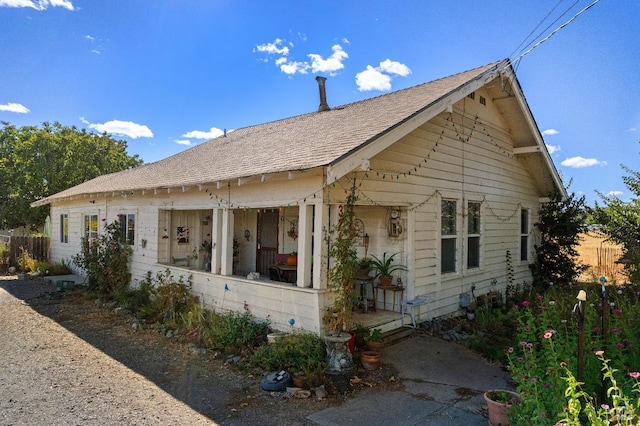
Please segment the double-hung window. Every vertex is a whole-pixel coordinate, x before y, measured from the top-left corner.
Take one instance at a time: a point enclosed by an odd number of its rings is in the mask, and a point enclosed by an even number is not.
[[[97,239],[98,235],[98,214],[93,214],[91,215],[84,215],[84,237],[89,240]]]
[[[457,237],[457,225],[456,227],[457,216],[456,212],[457,206],[455,200],[442,200],[441,205],[441,273],[445,273],[456,272],[456,259]]]
[[[467,269],[476,268],[480,267],[480,253],[481,231],[481,203],[477,202],[468,202],[467,209],[468,212],[467,217]]]
[[[135,214],[120,214],[119,217],[120,228],[122,234],[123,242],[129,245],[135,245]]]
[[[65,214],[60,214],[60,242],[63,243],[68,243],[69,228],[68,214],[64,213]]]
[[[520,214],[520,261],[528,261],[529,245],[529,209],[522,208]]]

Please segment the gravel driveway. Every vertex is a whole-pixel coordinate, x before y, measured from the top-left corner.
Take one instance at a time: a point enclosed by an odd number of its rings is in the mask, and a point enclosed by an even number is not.
[[[54,293],[52,285],[37,281],[20,281],[12,277],[0,277],[0,425],[196,425],[250,425],[313,424],[305,416],[335,404],[340,401],[290,398],[260,390],[257,378],[241,374],[211,353],[200,355],[189,352],[186,347],[151,330],[133,330],[130,322],[84,298],[81,291]]]

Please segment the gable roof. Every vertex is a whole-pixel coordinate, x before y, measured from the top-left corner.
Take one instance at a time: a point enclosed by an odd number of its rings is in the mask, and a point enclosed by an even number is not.
[[[336,166],[354,152],[366,146],[430,108],[438,105],[437,114],[446,108],[447,99],[451,97],[449,105],[496,77],[506,68],[511,69],[510,63],[506,60],[493,63],[451,76],[364,100],[332,108],[327,111],[310,113],[267,123],[238,129],[162,160],[131,169],[98,177],[33,203],[32,206],[45,205],[53,202],[85,195],[127,191],[150,190],[209,184],[252,176],[308,169],[324,166]],[[554,180],[560,181],[551,161],[547,158]],[[454,97],[450,95],[465,88],[466,92]],[[534,132],[538,134],[539,140],[536,145],[542,144],[537,126]],[[531,114],[525,104],[526,114]]]

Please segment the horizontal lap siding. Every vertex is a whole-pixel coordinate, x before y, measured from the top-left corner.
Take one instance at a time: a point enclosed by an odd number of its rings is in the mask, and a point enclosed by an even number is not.
[[[530,224],[534,224],[540,194],[536,193],[533,178],[512,153],[512,143],[505,129],[501,127],[500,119],[488,102],[486,107],[467,108],[463,127],[461,123],[461,102],[455,106],[453,117],[455,128],[446,119],[449,114],[445,112],[405,137],[371,160],[371,169],[361,187],[366,196],[377,203],[415,208],[415,222],[406,225],[412,234],[412,287],[409,291],[411,295],[428,294],[438,300],[427,308],[436,316],[458,311],[460,293],[469,292],[472,285],[476,286],[476,296],[491,290],[491,279],[498,280],[498,289],[504,291],[507,281],[506,252],[510,250],[517,283],[530,280],[528,264],[519,261],[520,207],[531,210]],[[481,268],[442,276],[439,271],[439,226],[440,193],[445,198],[452,197],[458,200],[458,215],[468,199],[483,202],[483,232]],[[460,258],[466,253],[459,251],[456,256]]]

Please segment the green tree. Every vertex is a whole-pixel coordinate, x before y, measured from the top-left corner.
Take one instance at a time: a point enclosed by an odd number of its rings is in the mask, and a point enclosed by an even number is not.
[[[48,207],[30,208],[30,203],[61,191],[101,175],[123,170],[141,165],[143,161],[136,155],[127,155],[127,142],[120,140],[116,140],[105,133],[97,134],[74,127],[66,127],[57,122],[52,124],[45,122],[41,127],[31,126],[16,127],[7,122],[1,122],[0,137],[0,228],[12,228],[24,226],[34,229],[43,224],[48,213]]]
[[[580,240],[580,234],[586,230],[586,218],[588,214],[584,196],[577,198],[573,192],[564,199],[561,193],[557,192],[550,196],[550,201],[542,205],[539,211],[539,220],[535,225],[540,232],[540,242],[535,245],[535,260],[530,266],[534,280],[534,285],[545,287],[551,282],[560,285],[567,284],[574,280],[586,267],[579,264],[577,250]]]
[[[625,166],[621,167],[629,174],[623,177],[623,181],[629,190],[635,195],[629,202],[625,202],[614,196],[607,196],[600,193],[598,194],[602,200],[603,206],[596,204],[592,216],[592,220],[601,226],[601,230],[607,235],[608,239],[622,246],[625,260],[625,269],[633,283],[640,283],[640,172],[634,171]]]

